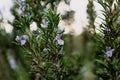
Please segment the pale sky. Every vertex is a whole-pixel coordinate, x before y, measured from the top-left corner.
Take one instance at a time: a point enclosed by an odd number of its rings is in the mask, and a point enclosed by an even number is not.
[[[64,22],[62,21],[61,20],[59,26],[65,27],[66,33],[69,33],[71,29],[75,31],[74,34],[78,34],[77,35],[81,33],[83,29],[84,26],[85,28],[88,24],[87,14],[86,12],[88,1],[89,0],[71,0],[70,5],[70,6],[65,5],[64,2],[61,2],[58,6],[58,12],[59,12],[63,14],[64,14],[63,10],[64,11],[74,10],[76,12],[74,18],[75,21],[69,26],[64,25]],[[14,17],[10,12],[10,9],[13,5],[13,1],[11,0],[0,0],[0,13],[1,11],[0,15],[0,19],[2,15],[5,20],[6,23],[6,20],[13,21]],[[102,9],[98,3],[94,3],[95,5],[95,9],[98,15],[98,16],[102,16],[100,10]],[[97,18],[96,21],[97,22],[100,23],[101,22],[99,18]],[[94,24],[98,25],[96,23]],[[11,28],[10,25],[9,28]],[[7,26],[6,29],[8,26],[7,24]]]

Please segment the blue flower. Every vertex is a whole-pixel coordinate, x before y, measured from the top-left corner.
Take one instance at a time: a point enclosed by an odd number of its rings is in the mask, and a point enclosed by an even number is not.
[[[108,58],[111,58],[112,56],[113,49],[112,51],[111,47],[106,47],[106,54]]]
[[[57,34],[56,38],[55,39],[59,45],[64,45],[64,41],[61,39],[62,35],[63,34]]]
[[[62,35],[63,34],[57,34],[56,39],[56,40],[61,39]]]
[[[62,39],[58,39],[57,42],[59,45],[64,45],[64,41]]]
[[[25,13],[23,13],[25,9],[25,1],[23,0],[19,0],[18,3],[19,7],[17,11],[19,15],[23,15]]]
[[[21,35],[23,36],[16,36],[16,39],[14,39],[22,45],[25,45],[27,38],[27,36],[25,35]]]

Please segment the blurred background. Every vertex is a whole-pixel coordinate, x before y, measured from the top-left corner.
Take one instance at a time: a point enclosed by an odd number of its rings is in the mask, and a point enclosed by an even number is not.
[[[102,8],[96,1],[88,0],[58,0],[58,3],[55,7],[56,12],[60,14],[60,17],[61,19],[59,23],[58,27],[63,28],[65,29],[64,36],[65,43],[64,48],[64,58],[66,65],[65,65],[68,69],[69,72],[67,80],[93,80],[97,77],[96,76],[94,73],[95,66],[93,62],[95,54],[94,52],[95,48],[95,43],[93,37],[95,34],[99,33],[99,24],[101,24],[102,20],[98,17],[100,17],[104,18],[102,14],[101,13]],[[27,64],[27,62],[23,51],[13,44],[14,39],[15,40],[13,32],[14,26],[9,23],[12,23],[14,21],[15,17],[12,13],[11,9],[14,7],[16,0],[0,0],[0,80],[33,80],[29,74],[29,67]],[[48,0],[41,0],[41,4],[46,4],[44,3]],[[32,30],[36,29],[36,25],[34,23]],[[48,6],[49,9],[49,3],[47,6]],[[23,1],[25,0],[21,0]]]
[[[89,0],[65,0],[68,2],[66,2],[63,0],[61,0],[57,6],[56,4],[57,9],[57,13],[60,13],[63,17],[59,24],[59,26],[61,26],[65,28],[65,34],[71,33],[75,35],[78,35],[82,33],[84,26],[85,28],[88,24],[89,25],[87,13],[87,6],[89,2]],[[10,33],[11,32],[13,28],[8,24],[7,24],[7,20],[8,21],[12,22],[14,19],[14,14],[13,16],[10,10],[12,7],[13,9],[14,3],[16,1],[12,0],[1,0],[0,7],[0,19],[3,19],[3,23],[0,25],[3,25],[7,33]],[[95,1],[93,1],[95,13],[98,15],[96,16],[94,24],[97,26],[101,23],[101,19],[98,17],[100,17],[104,18],[103,17],[101,13],[101,10],[103,10],[101,6]],[[6,27],[6,25],[7,26],[7,30]]]

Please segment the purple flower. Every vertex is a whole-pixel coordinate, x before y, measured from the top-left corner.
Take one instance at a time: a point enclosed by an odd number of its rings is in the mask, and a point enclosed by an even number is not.
[[[22,15],[25,9],[25,1],[24,0],[20,0],[16,3],[20,6],[19,7],[17,11],[19,15]]]
[[[22,15],[24,10],[24,7],[22,6],[20,6],[17,11],[19,15]]]
[[[43,28],[47,28],[48,26],[48,24],[44,19],[41,24],[42,29]]]
[[[64,41],[62,39],[58,39],[57,42],[59,45],[64,45]]]
[[[25,35],[21,35],[23,36],[16,36],[16,39],[14,39],[22,45],[25,45],[27,38],[27,36]]]
[[[56,39],[56,40],[61,39],[62,35],[63,34],[57,34]]]
[[[62,35],[63,34],[57,34],[56,38],[55,39],[59,45],[64,45],[64,41],[61,39]]]
[[[106,47],[106,54],[108,58],[111,58],[112,56],[113,49],[112,51],[111,47]]]

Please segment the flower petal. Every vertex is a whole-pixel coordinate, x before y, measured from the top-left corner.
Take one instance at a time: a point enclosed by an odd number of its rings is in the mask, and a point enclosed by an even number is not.
[[[27,40],[21,40],[21,43],[20,41],[21,45],[25,45],[26,41]]]
[[[64,41],[62,39],[58,39],[57,42],[59,45],[64,45]]]

